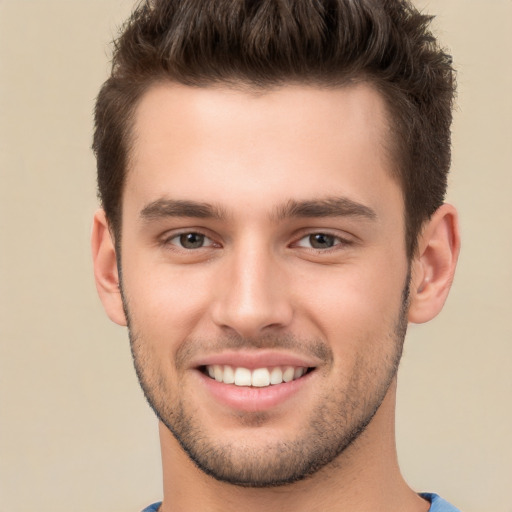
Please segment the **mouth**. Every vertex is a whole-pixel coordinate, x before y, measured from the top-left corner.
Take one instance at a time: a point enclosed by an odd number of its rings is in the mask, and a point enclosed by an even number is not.
[[[314,367],[293,366],[282,366],[264,367],[252,369],[227,365],[214,364],[201,366],[199,370],[211,379],[221,383],[241,387],[265,388],[295,381],[300,379],[314,370]]]
[[[255,412],[289,410],[309,398],[311,390],[316,387],[311,385],[316,379],[323,362],[312,356],[304,356],[285,351],[267,350],[247,351],[224,351],[219,353],[206,355],[191,362],[192,375],[199,377],[198,384],[202,386],[206,400],[205,407],[213,407],[214,412],[222,411]]]

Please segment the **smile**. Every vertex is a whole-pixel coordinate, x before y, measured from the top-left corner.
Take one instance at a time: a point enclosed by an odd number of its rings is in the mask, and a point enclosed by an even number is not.
[[[286,383],[299,379],[312,369],[305,367],[286,366],[282,367],[278,366],[269,368],[264,367],[251,370],[244,367],[236,367],[228,365],[208,365],[203,367],[203,372],[211,378],[221,383],[244,387],[257,387],[259,388]]]

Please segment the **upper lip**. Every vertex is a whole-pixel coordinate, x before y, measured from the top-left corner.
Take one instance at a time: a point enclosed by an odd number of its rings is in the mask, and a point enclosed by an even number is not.
[[[253,370],[259,368],[268,368],[280,366],[306,367],[309,368],[318,366],[319,362],[317,358],[286,352],[271,350],[256,350],[250,351],[244,350],[242,351],[227,351],[198,357],[191,363],[191,367],[196,368],[213,365],[228,365],[234,367],[241,367]]]

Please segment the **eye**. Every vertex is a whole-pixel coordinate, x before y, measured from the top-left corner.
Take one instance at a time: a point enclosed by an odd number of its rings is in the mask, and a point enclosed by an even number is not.
[[[339,237],[325,233],[314,233],[304,237],[298,241],[297,246],[301,247],[317,249],[329,249],[335,246],[346,242]]]
[[[213,241],[203,234],[195,232],[189,232],[176,235],[168,239],[167,243],[173,244],[178,246],[184,249],[190,250],[199,249],[204,247],[208,247],[213,245]]]

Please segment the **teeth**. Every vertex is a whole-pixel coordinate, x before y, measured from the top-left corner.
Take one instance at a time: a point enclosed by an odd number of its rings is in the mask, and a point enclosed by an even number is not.
[[[282,383],[283,381],[283,373],[280,367],[274,367],[270,373],[270,384],[274,384],[273,385]]]
[[[289,382],[293,380],[295,372],[295,369],[292,367],[288,367],[284,370],[283,375],[283,381],[285,382]]]
[[[252,379],[251,378],[251,371],[245,368],[238,367],[240,368],[236,368],[234,375],[235,381],[234,380],[235,385],[240,386],[251,386]]]
[[[206,367],[206,371],[209,376],[219,382],[241,386],[266,387],[283,383],[289,382],[302,377],[307,372],[307,368],[303,367],[294,367],[290,366],[284,367],[260,368],[251,370],[241,367],[234,368],[228,365],[210,365]]]
[[[233,368],[230,366],[224,366],[223,381],[224,383],[229,384],[234,384],[235,382],[235,374]]]
[[[223,381],[223,368],[219,365],[214,365],[214,377],[216,381],[221,382]]]
[[[252,374],[252,386],[257,387],[265,387],[270,385],[270,374],[267,368],[261,368],[253,371]]]
[[[299,378],[302,377],[305,371],[305,369],[301,367],[299,367],[294,370],[294,380]]]

